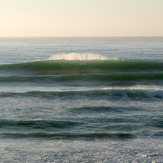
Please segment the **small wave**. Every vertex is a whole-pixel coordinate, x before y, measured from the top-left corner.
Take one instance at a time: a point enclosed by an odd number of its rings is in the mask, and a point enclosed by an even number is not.
[[[110,59],[106,57],[99,54],[86,53],[82,54],[78,53],[69,53],[67,54],[63,54],[53,55],[47,59],[50,60],[80,60],[78,61],[87,60],[106,60]]]
[[[50,120],[16,120],[18,121],[12,120],[0,120],[0,127],[3,128],[11,127],[14,128],[28,128],[39,129],[56,128],[61,129],[70,128],[76,126],[81,125],[81,122],[70,121]]]
[[[51,99],[55,98],[70,99],[86,98],[93,99],[98,99],[100,98],[114,100],[142,100],[147,99],[158,100],[162,100],[163,98],[163,91],[158,91],[152,90],[154,91],[142,90],[92,90],[88,91],[68,91],[56,92],[50,91],[52,92],[37,91],[25,92],[21,93],[9,92],[3,93],[3,91],[0,95],[0,97],[34,97]],[[98,110],[98,108],[95,108],[95,110]],[[108,108],[103,108],[106,109]]]
[[[7,138],[25,138],[35,138],[52,139],[78,139],[76,140],[84,139],[88,140],[101,139],[119,139],[123,140],[127,139],[131,139],[135,138],[135,135],[128,133],[54,133],[42,132],[38,132],[36,133],[1,133],[0,136]]]
[[[108,106],[110,107],[106,106],[93,106],[89,107],[91,106],[87,106],[85,107],[70,108],[69,110],[70,112],[79,114],[84,113],[88,114],[89,113],[97,113],[95,114],[100,113],[105,113],[109,112],[114,113],[121,113],[133,111],[137,111],[141,109],[132,107],[112,107]]]

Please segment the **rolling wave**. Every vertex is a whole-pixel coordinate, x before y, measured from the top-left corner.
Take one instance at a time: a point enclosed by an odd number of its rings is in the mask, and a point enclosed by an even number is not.
[[[138,111],[141,109],[133,107],[131,108],[132,107],[127,108],[129,107],[116,107],[100,106],[94,106],[88,107],[90,106],[86,106],[84,107],[70,108],[69,111],[73,113],[77,113],[79,114],[83,113],[87,114],[92,113],[105,113],[109,112],[114,113],[121,113],[134,111]]]
[[[141,100],[148,99],[159,100],[163,99],[163,91],[161,90],[132,90],[128,89],[130,90],[99,90],[81,91],[57,91],[59,92],[52,91],[48,92],[44,91],[38,91],[20,92],[1,92],[0,94],[0,98],[7,97],[32,97],[53,99],[54,98],[79,99],[83,98],[98,99],[98,98],[115,100],[119,99],[128,100]]]
[[[43,132],[40,132],[36,133],[4,133],[0,134],[1,137],[8,138],[13,138],[13,139],[17,138],[21,139],[20,138],[24,139],[25,138],[35,138],[52,139],[62,139],[66,140],[66,139],[70,140],[75,139],[75,140],[82,139],[88,140],[101,139],[119,139],[123,140],[127,139],[131,139],[135,138],[135,136],[134,134],[126,133],[85,133],[81,134],[77,133],[51,133]]]
[[[162,72],[163,70],[163,64],[162,62],[142,61],[136,61],[130,60],[132,61],[112,60],[95,60],[79,61],[73,60],[75,61],[57,60],[46,60],[44,61],[31,62],[25,63],[15,64],[11,64],[1,65],[0,67],[0,71],[22,71],[27,73],[46,74],[73,74],[80,73],[78,74],[87,73],[92,73],[121,72]]]
[[[14,64],[0,65],[0,82],[6,83],[19,82],[24,83],[29,82],[36,83],[40,82],[45,83],[64,82],[69,83],[78,81],[90,83],[90,81],[97,82],[105,82],[116,81],[121,82],[132,81],[136,82],[137,81],[158,81],[158,82],[163,80],[163,62],[141,61],[137,61],[107,60],[89,60],[81,61],[75,60],[71,61],[63,60],[46,60],[44,61],[30,62],[26,63]]]
[[[108,58],[99,54],[85,53],[84,54],[78,53],[69,53],[67,54],[62,54],[54,55],[48,58],[50,59],[47,60],[70,60],[70,61],[74,60],[81,61],[96,60],[107,60]]]
[[[117,81],[121,82],[130,81],[145,81],[143,80],[150,81],[158,81],[158,82],[163,80],[163,72],[116,72],[112,73],[86,73],[82,74],[78,73],[78,74],[52,75],[24,75],[4,76],[0,76],[0,82],[6,83],[7,81],[8,83],[15,82],[20,82],[24,83],[31,82],[42,82],[47,83],[60,82],[71,82],[80,81],[85,82],[89,81],[100,82],[108,82]]]
[[[19,132],[20,131],[24,132],[28,129],[35,131],[51,131],[51,132],[55,131],[59,132],[63,130],[66,131],[72,131],[71,129],[77,128],[75,129],[79,131],[77,132],[83,132],[81,131],[86,130],[93,131],[97,129],[100,131],[101,130],[106,130],[113,131],[118,129],[122,131],[130,130],[131,132],[131,127],[135,130],[142,127],[142,125],[136,123],[140,122],[139,123],[143,121],[144,122],[140,116],[138,121],[134,115],[133,116],[127,117],[104,117],[100,118],[96,117],[88,117],[86,116],[76,117],[74,113],[73,112],[73,117],[69,118],[66,119],[68,120],[58,119],[57,120],[51,119],[52,120],[43,119],[39,120],[35,119],[19,120],[9,119],[0,119],[0,125],[1,131],[9,129],[9,131],[15,131]],[[128,110],[132,110],[132,108],[128,108]],[[157,127],[156,125],[153,127]],[[149,124],[147,125],[152,125],[150,124]],[[125,125],[128,124],[127,126]]]
[[[0,128],[5,128],[9,127],[16,128],[21,127],[37,129],[46,129],[47,127],[50,128],[59,128],[57,129],[61,128],[61,129],[74,127],[75,126],[83,124],[80,122],[71,121],[67,121],[61,120],[63,121],[51,120],[16,120],[18,121],[13,120],[9,120],[3,119],[4,120],[0,120]]]

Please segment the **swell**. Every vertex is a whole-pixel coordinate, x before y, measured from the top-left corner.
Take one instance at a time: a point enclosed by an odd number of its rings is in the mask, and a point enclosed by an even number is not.
[[[19,138],[23,138],[21,139],[28,138],[35,138],[52,139],[78,139],[76,140],[81,139],[89,140],[100,139],[123,139],[121,140],[127,139],[131,139],[135,138],[135,136],[134,134],[126,133],[85,133],[81,134],[77,133],[51,133],[40,132],[36,133],[4,133],[0,134],[1,137],[4,138],[13,138],[11,139]]]
[[[102,106],[94,106],[88,107],[90,106],[86,106],[84,107],[71,108],[70,107],[69,112],[80,114],[83,113],[87,114],[92,113],[121,113],[128,112],[126,113],[133,111],[138,111],[141,109],[133,107],[131,108],[132,107],[127,108],[129,107],[118,107]]]
[[[110,72],[117,71],[115,72],[124,71],[163,71],[163,64],[162,62],[146,61],[136,61],[130,60],[126,61],[120,60],[100,60],[80,61],[69,61],[61,60],[57,61],[53,60],[46,60],[44,61],[30,62],[26,63],[14,64],[0,65],[0,70],[5,71],[3,70],[12,71],[25,71],[34,73],[45,74],[55,74],[84,73],[93,73]]]
[[[52,61],[41,61],[24,63],[16,64],[0,65],[0,82],[6,83],[17,82],[41,82],[50,83],[57,82],[88,81],[88,82],[92,81],[99,82],[118,81],[122,82],[123,81],[141,81],[139,80],[156,81],[163,80],[163,62],[141,61],[129,61],[101,60],[79,61],[66,61],[62,60],[58,61]]]
[[[146,100],[144,99],[162,100],[163,98],[163,91],[161,90],[132,90],[128,89],[130,90],[99,90],[81,91],[65,91],[57,92],[53,91],[49,92],[39,91],[22,92],[1,92],[0,94],[0,98],[7,97],[20,97],[18,98],[27,97],[35,97],[39,98],[56,99],[58,98],[63,99],[83,99],[87,98],[92,99],[105,99],[116,100],[120,99],[127,100]]]
[[[163,129],[162,124],[163,123],[161,114],[160,116],[153,115],[149,117],[147,116],[134,114],[132,115],[127,115],[123,117],[116,116],[108,117],[103,117],[99,118],[95,117],[70,117],[66,120],[31,120],[33,119],[25,120],[14,120],[0,119],[0,127],[1,131],[0,134],[0,138],[13,138],[11,139],[20,138],[24,139],[28,138],[55,139],[83,139],[87,140],[102,139],[131,139],[139,137],[163,137],[163,132],[159,129]],[[134,108],[130,108],[131,110]],[[77,108],[80,109],[82,108]]]
[[[8,128],[8,127],[13,129],[14,128],[25,128],[38,129],[55,128],[62,129],[67,128],[71,128],[75,126],[81,125],[83,123],[73,121],[55,120],[7,120],[3,119],[5,120],[0,120],[0,128]]]
[[[97,130],[100,131],[130,131],[139,129],[143,126],[135,123],[143,123],[139,120],[137,120],[135,116],[122,118],[122,117],[99,118],[95,117],[79,117],[75,118],[76,114],[72,114],[72,117],[65,120],[57,119],[59,120],[31,120],[33,119],[25,120],[14,120],[1,119],[0,122],[1,134],[4,128],[6,132],[8,129],[11,133],[13,131],[18,132],[22,132],[31,131],[35,132],[40,131],[49,132],[47,131],[54,132],[61,132],[65,131],[67,132],[71,132],[76,131],[74,132],[82,133],[88,131],[92,131],[92,132]]]
[[[110,124],[109,130],[104,127],[101,126],[102,124],[107,123],[109,126],[108,122],[112,121],[113,123],[114,119],[110,120],[106,119],[105,121],[101,121],[101,119],[96,118],[90,119],[80,118],[73,121],[71,120],[64,121],[62,120],[54,121],[56,120],[0,120],[0,126],[1,130],[0,134],[0,138],[13,138],[11,139],[20,138],[33,138],[54,139],[83,139],[83,138],[87,140],[96,139],[111,139],[109,138],[116,139],[125,139],[134,138],[134,135],[130,133],[131,129],[129,131],[128,129],[130,125],[128,125],[126,130],[126,126],[122,125],[123,126],[119,127],[119,124],[115,125]],[[112,129],[114,132],[107,132]],[[117,132],[115,131],[119,128],[120,131]],[[89,125],[92,125],[91,129],[90,129]],[[100,125],[102,129],[99,130]]]
[[[163,72],[116,72],[113,73],[98,73],[80,74],[75,74],[57,75],[28,75],[6,76],[0,76],[0,82],[41,82],[49,83],[58,82],[63,82],[80,81],[93,81],[100,82],[119,81],[135,81],[146,80],[151,81],[158,80],[156,81],[163,80]]]

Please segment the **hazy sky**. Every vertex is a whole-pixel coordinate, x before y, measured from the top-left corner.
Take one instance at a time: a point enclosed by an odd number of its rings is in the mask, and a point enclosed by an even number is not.
[[[0,0],[0,37],[9,36],[163,36],[163,0]]]

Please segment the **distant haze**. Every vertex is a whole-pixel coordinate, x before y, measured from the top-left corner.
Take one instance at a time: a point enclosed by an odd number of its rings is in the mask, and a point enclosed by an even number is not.
[[[34,36],[32,37],[39,36],[90,36],[163,36],[163,0],[0,0],[0,37],[19,37],[28,36],[26,37]]]

